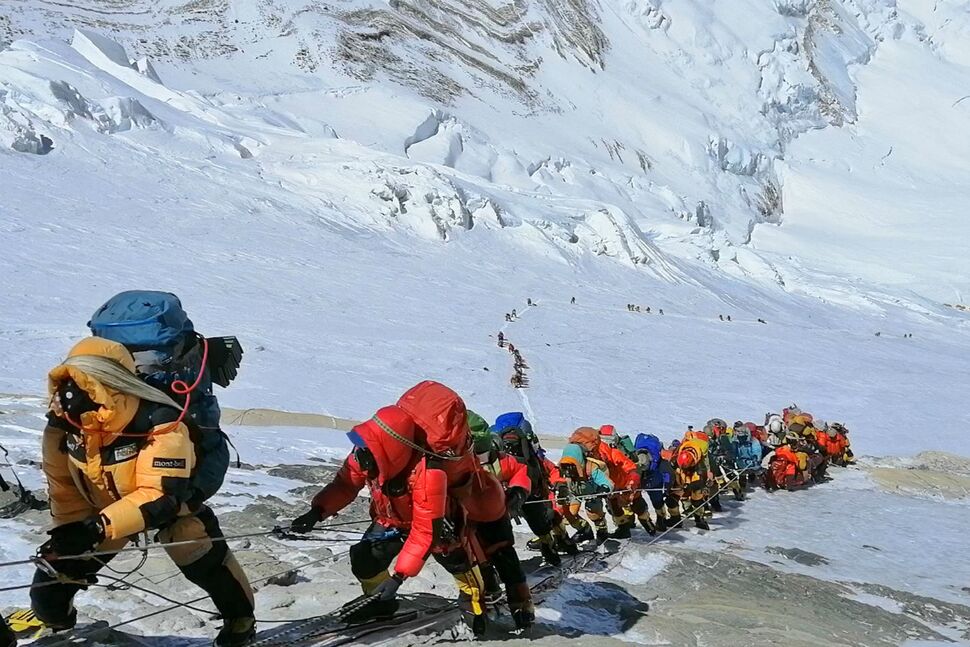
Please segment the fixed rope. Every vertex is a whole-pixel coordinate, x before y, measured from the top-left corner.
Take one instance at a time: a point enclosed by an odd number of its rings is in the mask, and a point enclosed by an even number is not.
[[[288,532],[290,527],[282,528],[278,526],[270,530],[236,535],[227,535],[219,537],[195,539],[172,542],[162,542],[150,543],[143,546],[126,547],[113,551],[93,551],[74,555],[60,556],[48,558],[52,561],[63,560],[86,559],[109,556],[126,553],[139,552],[212,542],[226,542],[243,539],[273,535],[278,535],[280,531]],[[371,522],[371,518],[329,524],[314,528],[311,532],[327,532],[339,527],[343,527]],[[4,562],[0,563],[0,568],[21,565],[36,564],[36,557],[26,558],[26,559]],[[12,589],[0,589],[2,591]]]

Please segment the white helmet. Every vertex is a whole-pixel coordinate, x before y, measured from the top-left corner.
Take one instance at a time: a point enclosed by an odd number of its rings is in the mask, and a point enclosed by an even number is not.
[[[769,418],[768,425],[769,430],[771,433],[778,434],[782,432],[784,428],[783,421],[778,415],[774,415]]]

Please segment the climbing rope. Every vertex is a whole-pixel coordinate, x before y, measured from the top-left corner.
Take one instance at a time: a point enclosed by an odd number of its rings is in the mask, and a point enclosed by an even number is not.
[[[617,495],[639,492],[661,492],[668,491],[664,488],[630,488],[626,489],[592,494],[572,496],[564,498],[556,498],[555,503],[567,503],[574,500],[579,500],[603,498],[608,498]],[[549,502],[548,498],[543,500],[529,501],[524,502],[523,505],[537,504],[541,504]]]
[[[693,508],[703,507],[726,490],[746,472],[753,470],[755,468],[744,468],[740,470],[733,470],[735,476],[729,481],[728,481],[711,495]],[[648,547],[652,545],[674,530],[683,529],[683,525],[687,519],[683,519],[677,526],[668,528],[664,531],[646,543],[643,547]]]
[[[162,542],[150,543],[143,546],[126,547],[113,551],[93,551],[74,555],[60,556],[47,558],[52,561],[96,558],[134,552],[139,552],[212,542],[226,542],[243,539],[273,535],[279,535],[280,532],[286,533],[291,529],[277,526],[271,530],[210,538],[193,539],[174,542]],[[324,532],[331,531],[335,528],[366,523],[371,523],[371,518],[329,524],[314,528],[311,532]],[[36,557],[5,562],[0,563],[0,568],[21,565],[36,564]],[[0,589],[2,591],[12,589]]]
[[[111,585],[71,580],[57,573],[58,581],[29,586],[29,588],[62,583],[73,583],[85,586],[95,586],[111,590],[133,589],[157,597],[170,603],[170,606],[160,609],[86,633],[82,632],[72,634],[57,642],[52,643],[47,647],[58,647],[94,633],[101,633],[172,611],[181,608],[211,615],[212,611],[194,605],[209,599],[208,595],[182,602],[114,576],[98,574],[112,581]],[[257,620],[263,624],[274,624],[297,623],[319,620],[331,617],[337,621],[373,602],[375,597],[370,596],[362,598],[354,604],[347,605],[330,614],[297,619]],[[340,553],[313,560],[298,566],[289,566],[285,569],[253,581],[253,585],[261,583],[302,568],[306,568],[321,563],[337,560],[344,555]],[[727,490],[745,473],[752,470],[752,467],[733,471],[733,476],[694,508],[702,507]],[[557,575],[551,576],[531,588],[535,590],[540,590],[560,579],[568,572],[564,569]],[[644,547],[652,545],[677,528],[669,528],[646,543]],[[46,568],[53,572],[53,568],[41,558],[31,560],[40,566],[46,563]],[[596,495],[600,496],[645,490],[640,488]],[[597,554],[592,554],[580,568],[585,567]],[[339,525],[348,525],[362,521],[355,521]],[[146,552],[149,546],[138,549]],[[449,608],[455,604],[451,603],[445,609]]]

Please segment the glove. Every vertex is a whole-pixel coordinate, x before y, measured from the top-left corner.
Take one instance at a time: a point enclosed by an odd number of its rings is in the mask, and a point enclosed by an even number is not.
[[[91,551],[105,539],[105,529],[103,520],[99,515],[84,520],[70,523],[52,529],[49,533],[52,539],[41,548],[59,557],[83,554]]]
[[[290,524],[290,531],[297,533],[308,533],[312,531],[316,524],[322,521],[324,517],[322,513],[317,508],[311,508],[310,510],[293,520]]]
[[[388,601],[394,599],[399,588],[404,580],[404,576],[396,573],[384,581],[373,591],[372,596],[375,596],[378,601]]]
[[[559,500],[565,500],[569,499],[569,492],[568,485],[563,483],[558,486],[556,494],[556,498]]]
[[[524,489],[520,487],[511,487],[506,493],[506,505],[509,513],[512,518],[519,518],[524,516],[523,505],[528,495]]]
[[[607,494],[611,492],[612,492],[612,488],[608,486],[604,485],[601,485],[597,487],[596,492],[602,494]]]

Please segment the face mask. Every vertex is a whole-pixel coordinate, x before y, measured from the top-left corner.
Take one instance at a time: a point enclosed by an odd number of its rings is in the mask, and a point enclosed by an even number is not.
[[[97,410],[101,406],[94,402],[87,393],[72,379],[68,379],[58,384],[55,394],[61,409],[67,416],[76,421],[80,421],[81,415],[85,413]]]
[[[357,447],[354,451],[354,456],[361,469],[366,473],[368,478],[372,480],[377,478],[379,474],[378,466],[374,457],[371,451],[365,447]]]

